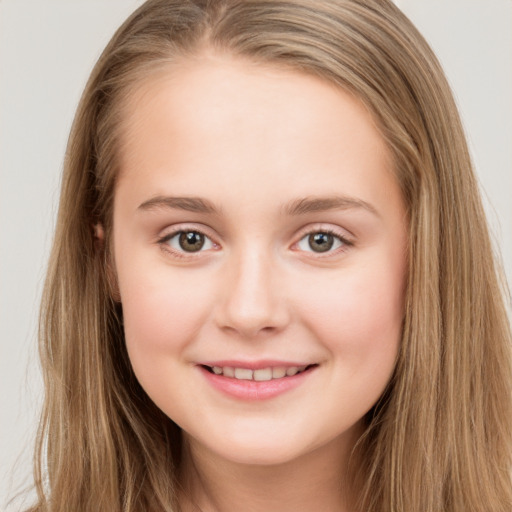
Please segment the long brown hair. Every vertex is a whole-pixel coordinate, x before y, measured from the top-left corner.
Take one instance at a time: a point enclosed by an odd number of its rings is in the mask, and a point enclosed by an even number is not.
[[[369,108],[394,158],[394,168],[409,214],[409,268],[402,342],[395,372],[385,395],[367,415],[367,428],[357,447],[362,459],[360,510],[382,512],[504,512],[512,510],[512,472],[511,333],[487,227],[461,123],[448,85],[433,52],[407,18],[389,0],[148,0],[118,30],[97,63],[79,105],[67,149],[57,226],[41,311],[40,348],[46,391],[36,453],[35,476],[39,499],[32,511],[178,511],[176,471],[180,458],[180,431],[150,400],[133,375],[124,345],[122,315],[108,269],[109,241],[123,110],[134,88],[156,72],[171,68],[174,61],[199,55],[205,48],[251,61],[291,68],[329,81],[356,95]],[[93,230],[101,222],[107,243],[100,244]]]

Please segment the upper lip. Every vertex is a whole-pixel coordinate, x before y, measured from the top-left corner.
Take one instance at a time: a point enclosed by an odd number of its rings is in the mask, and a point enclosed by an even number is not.
[[[204,366],[214,367],[229,367],[249,369],[254,370],[272,367],[298,367],[309,366],[317,363],[303,362],[294,362],[279,360],[265,360],[251,361],[229,360],[218,360],[214,361],[203,361],[197,364]]]

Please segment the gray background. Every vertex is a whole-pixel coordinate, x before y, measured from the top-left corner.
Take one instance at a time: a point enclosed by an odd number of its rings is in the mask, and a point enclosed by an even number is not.
[[[88,75],[101,50],[122,21],[142,0],[2,0],[0,4],[0,452],[0,510],[13,511],[22,509],[21,503],[6,506],[7,499],[30,482],[32,447],[41,392],[35,336],[38,305],[57,204],[59,179],[66,140],[76,105]],[[497,246],[501,249],[508,277],[512,281],[512,0],[396,0],[400,7],[410,16],[433,46],[445,68],[460,107],[485,197],[485,201]]]

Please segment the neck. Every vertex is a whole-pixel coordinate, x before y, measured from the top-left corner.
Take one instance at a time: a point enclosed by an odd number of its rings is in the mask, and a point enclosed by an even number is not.
[[[184,512],[264,512],[277,509],[281,512],[353,512],[355,499],[354,484],[350,484],[349,462],[351,451],[360,433],[357,429],[293,460],[273,465],[260,465],[235,462],[220,457],[184,434],[183,456],[180,478],[184,490],[180,508]]]

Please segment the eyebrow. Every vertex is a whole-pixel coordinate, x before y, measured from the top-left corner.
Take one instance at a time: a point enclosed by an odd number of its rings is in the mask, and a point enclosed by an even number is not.
[[[214,214],[218,214],[219,211],[214,204],[207,200],[202,198],[192,197],[157,196],[142,203],[138,208],[140,210],[155,210],[167,208],[183,210],[197,213]]]
[[[286,206],[284,211],[288,215],[293,216],[316,212],[321,212],[333,210],[360,209],[363,209],[373,214],[378,217],[380,217],[379,212],[369,203],[360,199],[347,196],[330,196],[328,197],[307,197],[295,200]]]
[[[332,210],[363,209],[379,217],[381,216],[376,209],[369,203],[360,199],[347,196],[330,196],[328,197],[306,197],[297,199],[284,206],[283,210],[286,215],[295,216],[311,213],[328,211]],[[171,208],[197,213],[210,214],[218,215],[220,211],[213,203],[203,198],[191,197],[156,196],[142,203],[137,209],[147,211]]]

